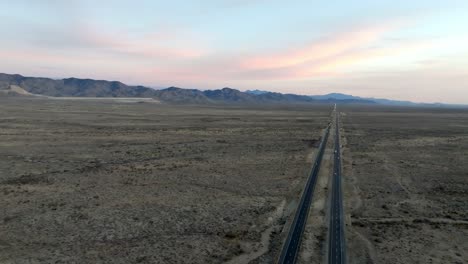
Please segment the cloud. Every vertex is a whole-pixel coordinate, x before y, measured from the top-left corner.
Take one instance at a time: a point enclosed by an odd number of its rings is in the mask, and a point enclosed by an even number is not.
[[[6,36],[4,41],[0,44],[4,49],[21,50],[41,53],[44,52],[61,54],[72,53],[92,54],[99,57],[113,56],[120,57],[123,61],[130,58],[161,59],[169,58],[173,60],[195,58],[205,53],[202,43],[194,37],[179,28],[176,33],[170,33],[172,28],[156,28],[151,32],[130,32],[106,26],[95,22],[72,19],[61,23],[32,23],[28,20],[16,19],[13,24],[0,25],[0,32]]]
[[[203,42],[203,36],[161,27],[145,32],[131,32],[90,21],[74,20],[70,23],[56,24],[52,27],[39,24],[33,25],[25,23],[13,33],[23,37],[17,37],[18,43],[9,43],[7,38],[2,44],[0,68],[9,71],[17,69],[18,73],[57,77],[77,76],[116,79],[135,84],[158,85],[176,85],[190,87],[214,88],[218,86],[235,84],[244,85],[255,84],[255,88],[268,89],[280,84],[292,87],[314,87],[315,82],[324,87],[330,85],[337,89],[348,81],[352,84],[353,76],[361,76],[368,71],[379,72],[411,66],[422,70],[427,67],[440,64],[440,60],[434,58],[434,50],[450,50],[457,44],[460,50],[466,50],[466,38],[462,37],[438,40],[429,39],[415,40],[402,37],[396,33],[407,26],[406,22],[398,20],[392,22],[362,26],[328,33],[312,41],[306,42],[294,48],[288,47],[272,51],[266,46],[264,51],[253,50],[241,52],[220,50],[216,52]],[[358,86],[376,85],[385,78],[371,77],[367,85],[362,81],[356,82],[354,86],[358,92]],[[396,81],[397,79],[385,74],[386,79]],[[421,80],[420,75],[412,74],[412,78]]]
[[[247,68],[275,68],[288,67],[316,60],[320,60],[332,56],[362,48],[376,41],[384,34],[395,29],[395,25],[372,26],[355,29],[351,31],[333,35],[309,44],[302,48],[276,54],[269,54],[255,57],[246,61],[244,66]]]
[[[76,38],[81,40],[82,48],[87,48],[91,50],[97,50],[117,54],[115,55],[136,56],[148,59],[166,58],[175,59],[187,59],[201,56],[205,51],[191,40],[183,39],[183,37],[172,34],[158,33],[159,32],[134,35],[132,36],[125,32],[114,32],[109,30],[101,29],[95,25],[83,27],[83,25],[77,29]],[[174,45],[174,43],[186,43],[183,47]]]
[[[376,47],[385,35],[400,28],[404,23],[400,20],[374,25],[367,25],[337,32],[328,33],[320,38],[293,49],[289,48],[272,52],[251,51],[244,53],[229,52],[211,53],[199,34],[195,36],[180,29],[158,28],[151,32],[132,32],[104,26],[91,20],[85,21],[74,19],[68,23],[56,24],[52,27],[39,24],[35,25],[24,24],[18,34],[28,35],[27,41],[23,41],[22,46],[10,48],[11,54],[29,54],[30,61],[36,60],[42,67],[44,63],[55,64],[64,64],[68,61],[71,66],[82,67],[86,64],[91,68],[104,67],[111,69],[128,69],[139,73],[143,79],[156,83],[162,80],[176,79],[185,82],[220,82],[242,80],[294,80],[331,77],[355,64],[397,53],[406,47],[388,48]],[[244,5],[250,1],[241,1]]]
[[[335,76],[343,71],[349,71],[355,65],[368,61],[373,61],[403,54],[419,49],[423,49],[428,46],[428,42],[418,42],[400,41],[392,45],[379,45],[385,35],[399,29],[403,24],[400,20],[393,23],[385,23],[381,25],[356,28],[352,30],[333,33],[296,49],[289,49],[282,51],[258,54],[254,53],[242,54],[216,54],[193,60],[184,65],[176,65],[172,67],[156,67],[150,71],[154,74],[200,80],[204,79],[216,81],[229,80],[293,80],[329,77]]]

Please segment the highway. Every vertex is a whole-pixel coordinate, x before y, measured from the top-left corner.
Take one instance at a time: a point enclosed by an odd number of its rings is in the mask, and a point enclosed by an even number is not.
[[[329,242],[328,251],[328,263],[337,264],[341,264],[346,263],[346,250],[344,230],[343,200],[341,182],[341,157],[340,146],[339,123],[339,114],[337,111],[335,105],[335,113],[336,117],[335,124],[335,136],[334,159],[333,177],[330,210],[329,236],[328,237]]]
[[[295,217],[292,223],[286,240],[283,246],[278,264],[295,263],[296,261],[305,226],[307,222],[308,214],[314,191],[320,166],[325,149],[328,140],[330,129],[330,124],[329,124],[321,141],[317,155],[299,203],[296,212]]]

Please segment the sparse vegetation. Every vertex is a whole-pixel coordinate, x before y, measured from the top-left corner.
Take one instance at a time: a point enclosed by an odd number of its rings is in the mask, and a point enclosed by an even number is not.
[[[468,169],[466,148],[468,144],[468,111],[447,109],[387,108],[366,108],[361,106],[344,109],[343,122],[343,135],[346,141],[343,158],[345,162],[344,178],[346,183],[345,194],[345,210],[350,215],[347,227],[349,254],[350,263],[464,263],[468,258],[468,247],[465,242],[468,235],[468,208],[466,182]]]
[[[0,262],[13,263],[29,262],[126,263],[220,263],[242,256],[242,260],[256,258],[255,263],[273,263],[284,236],[282,230],[294,206],[287,206],[298,197],[310,168],[310,160],[306,157],[314,151],[313,142],[317,141],[328,121],[330,107],[326,106],[291,109],[275,107],[251,108],[229,107],[195,107],[154,104],[116,103],[105,101],[64,101],[21,98],[0,98],[0,206],[2,213],[0,220]],[[264,252],[257,259],[255,251]]]

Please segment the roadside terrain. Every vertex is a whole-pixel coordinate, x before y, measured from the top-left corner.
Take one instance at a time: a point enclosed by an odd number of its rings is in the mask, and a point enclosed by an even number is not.
[[[0,263],[270,263],[275,262],[285,235],[283,228],[296,208],[298,198],[310,171],[311,161],[323,131],[329,120],[331,106],[258,107],[226,106],[176,106],[147,102],[114,102],[106,100],[53,100],[24,97],[2,97],[0,104]]]
[[[343,109],[342,119],[344,200],[345,212],[348,216],[346,229],[349,263],[468,263],[468,258],[468,198],[467,188],[468,178],[468,110],[409,108],[392,108],[355,106]]]

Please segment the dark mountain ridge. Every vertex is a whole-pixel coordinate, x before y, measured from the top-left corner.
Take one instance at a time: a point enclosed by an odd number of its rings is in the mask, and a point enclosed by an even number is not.
[[[365,98],[350,95],[335,93],[312,96],[292,94],[286,94],[256,90],[243,92],[238,90],[226,87],[221,89],[213,90],[208,90],[186,89],[175,87],[171,87],[158,90],[143,86],[133,86],[127,85],[118,81],[113,81],[73,78],[56,79],[37,77],[27,77],[17,74],[10,74],[0,73],[0,90],[6,91],[0,94],[1,95],[13,95],[18,88],[24,90],[23,95],[37,95],[57,97],[140,97],[153,98],[163,102],[181,104],[223,104],[227,103],[232,104],[296,104],[319,103],[373,104],[396,105],[409,105],[413,106],[418,105],[431,105],[442,106],[442,104],[418,104],[407,101],[397,101],[385,99]],[[12,90],[11,87],[17,87]]]

